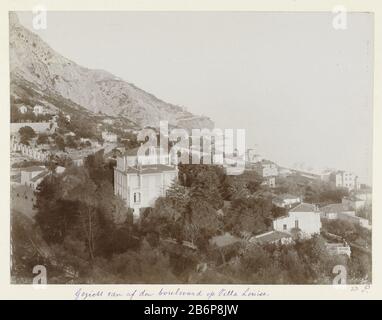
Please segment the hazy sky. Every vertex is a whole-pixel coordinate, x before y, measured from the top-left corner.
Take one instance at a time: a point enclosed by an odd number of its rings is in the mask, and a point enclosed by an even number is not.
[[[373,16],[366,13],[352,13],[347,16],[348,29],[336,31],[332,26],[333,13],[170,12],[48,12],[48,28],[44,30],[32,30],[38,34],[59,53],[86,67],[107,70],[168,102],[185,106],[193,113],[206,115],[212,118],[218,128],[245,128],[248,147],[257,146],[261,154],[283,165],[302,163],[315,168],[328,167],[355,171],[364,181],[371,182],[372,133]],[[20,21],[31,30],[32,13],[19,13]]]

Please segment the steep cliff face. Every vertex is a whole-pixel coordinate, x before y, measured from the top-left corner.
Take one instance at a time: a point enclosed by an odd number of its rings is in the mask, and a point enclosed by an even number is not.
[[[107,72],[100,70],[92,70],[81,66],[57,53],[37,35],[21,25],[15,13],[10,13],[10,59],[11,97],[21,82],[33,84],[33,90],[38,91],[44,95],[52,94],[56,96],[60,96],[94,113],[102,113],[112,116],[125,117],[142,126],[148,126],[159,127],[159,120],[167,120],[171,125],[189,128],[213,128],[213,123],[208,117],[196,116],[178,106],[167,103],[123,80]]]

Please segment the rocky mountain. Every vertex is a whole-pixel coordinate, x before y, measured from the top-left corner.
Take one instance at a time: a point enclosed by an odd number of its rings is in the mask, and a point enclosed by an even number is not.
[[[159,127],[159,120],[167,120],[173,126],[189,128],[213,128],[213,123],[208,117],[196,116],[180,107],[163,101],[128,82],[105,71],[99,70],[93,70],[83,67],[64,57],[55,51],[37,35],[20,24],[16,14],[10,12],[10,60],[11,98],[19,98],[18,92],[30,91],[31,96],[35,93],[39,95],[39,99],[50,96],[61,97],[67,101],[72,101],[77,107],[85,109],[93,113],[101,113],[111,116],[124,117],[141,126]]]

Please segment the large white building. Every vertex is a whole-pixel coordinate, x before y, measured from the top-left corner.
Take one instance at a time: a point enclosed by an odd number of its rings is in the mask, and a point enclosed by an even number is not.
[[[349,190],[357,190],[359,187],[358,176],[351,172],[343,171],[337,171],[335,174],[335,183],[336,187],[341,188],[345,188]]]
[[[49,173],[45,166],[31,166],[33,167],[22,168],[21,171],[21,184],[29,187],[35,190],[40,183],[48,174]]]
[[[111,132],[105,131],[103,131],[102,134],[102,139],[107,142],[117,142],[118,138],[117,135]]]
[[[177,178],[178,174],[177,167],[170,164],[168,155],[160,155],[155,152],[141,156],[136,155],[139,148],[127,151],[124,155],[117,158],[117,165],[114,169],[114,190],[115,194],[120,196],[125,202],[127,207],[133,209],[133,214],[135,218],[139,217],[141,208],[153,207],[158,198],[165,195],[167,190]],[[157,152],[159,150],[155,148]]]
[[[290,210],[287,215],[273,220],[273,229],[277,231],[291,233],[295,233],[299,234],[302,238],[308,238],[315,234],[320,234],[321,224],[320,213],[317,207],[313,204],[301,203],[295,207]]]
[[[278,176],[278,167],[274,162],[267,160],[263,159],[255,164],[253,168],[264,180],[263,184],[267,185],[271,188],[275,187],[276,176]]]
[[[246,161],[253,164],[257,163],[263,160],[263,158],[260,154],[256,153],[255,149],[247,149],[246,157]]]

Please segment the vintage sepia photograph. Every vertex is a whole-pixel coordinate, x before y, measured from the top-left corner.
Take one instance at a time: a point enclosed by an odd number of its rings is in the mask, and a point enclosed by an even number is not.
[[[349,12],[340,6],[326,12],[192,11],[52,11],[39,5],[30,11],[9,11],[10,151],[10,284],[168,284],[307,285],[372,285],[373,119],[374,69],[374,15],[370,12]]]

